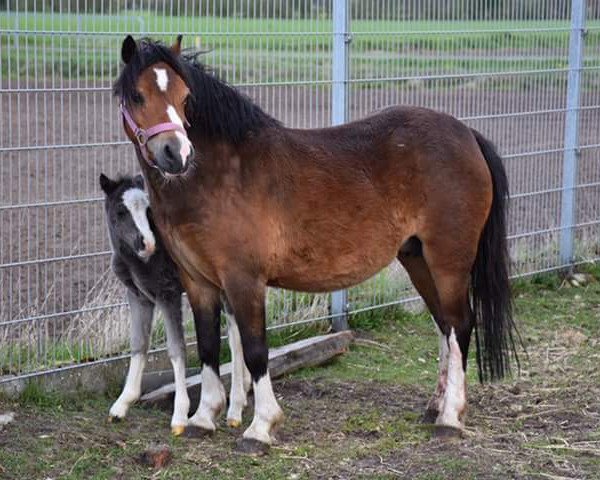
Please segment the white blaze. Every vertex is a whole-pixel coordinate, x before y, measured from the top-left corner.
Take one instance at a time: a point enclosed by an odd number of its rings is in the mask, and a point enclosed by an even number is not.
[[[184,166],[191,151],[191,143],[187,136],[180,132],[176,131],[175,133],[180,142],[180,154]],[[169,105],[166,112],[171,122],[183,127],[183,122],[181,118],[178,114],[175,108],[171,105]]]
[[[155,68],[153,69],[156,75],[156,82],[158,86],[158,87],[162,92],[166,92],[167,91],[168,81],[168,77],[166,69],[162,68]]]
[[[149,201],[146,192],[138,188],[132,188],[125,191],[122,196],[123,203],[129,211],[137,228],[144,240],[146,251],[151,255],[154,251],[156,243],[154,235],[150,227],[146,213],[149,206]]]

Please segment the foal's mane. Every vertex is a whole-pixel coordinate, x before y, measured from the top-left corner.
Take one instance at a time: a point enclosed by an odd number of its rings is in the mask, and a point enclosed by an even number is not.
[[[123,69],[113,88],[114,94],[128,105],[133,105],[134,88],[142,72],[152,65],[161,62],[167,63],[184,81],[192,94],[186,106],[186,116],[191,125],[190,131],[213,141],[222,140],[235,145],[240,144],[251,133],[255,133],[266,127],[281,125],[278,121],[265,112],[249,98],[219,78],[214,72],[199,61],[198,56],[203,52],[194,52],[186,51],[180,55],[174,54],[172,50],[160,42],[144,38],[137,42],[137,50],[128,64],[124,65]]]

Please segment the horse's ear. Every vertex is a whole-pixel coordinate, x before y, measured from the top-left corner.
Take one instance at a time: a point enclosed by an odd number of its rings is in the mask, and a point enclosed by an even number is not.
[[[131,35],[127,35],[123,42],[122,47],[121,53],[122,59],[125,64],[128,64],[136,52],[137,48],[137,44]]]
[[[181,52],[181,45],[183,36],[182,35],[178,35],[176,40],[174,44],[171,47],[172,52],[176,55],[179,56]]]
[[[144,179],[142,175],[140,173],[133,178],[133,183],[135,187],[143,190],[144,188]]]
[[[99,178],[99,181],[101,189],[108,195],[109,195],[114,191],[117,186],[117,182],[116,182],[112,180],[102,173]]]

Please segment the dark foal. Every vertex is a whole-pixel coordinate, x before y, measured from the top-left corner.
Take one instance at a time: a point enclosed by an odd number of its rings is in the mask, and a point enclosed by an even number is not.
[[[175,435],[182,434],[188,423],[189,401],[185,379],[185,342],[182,324],[181,297],[183,290],[176,267],[163,245],[151,221],[148,198],[143,186],[143,177],[123,177],[115,181],[101,174],[99,184],[106,195],[105,206],[110,239],[113,252],[112,267],[117,277],[127,288],[127,296],[131,311],[131,361],[123,392],[110,409],[110,418],[124,418],[130,405],[139,398],[142,378],[148,352],[154,310],[157,305],[164,313],[169,357],[172,363],[176,389],[171,427]],[[250,383],[249,374],[243,365],[239,333],[233,317],[228,314],[229,338],[233,361],[231,399],[228,414],[228,421],[231,426],[239,426]],[[214,394],[219,395],[218,386],[206,387],[218,389]]]
[[[501,378],[509,368],[510,354],[514,351],[505,220],[508,185],[501,159],[487,139],[449,115],[417,107],[393,107],[359,121],[331,128],[304,130],[286,128],[233,88],[218,79],[192,56],[180,55],[180,37],[172,48],[147,40],[136,43],[129,35],[122,44],[123,69],[114,89],[121,102],[125,131],[135,147],[148,190],[154,217],[166,246],[177,265],[194,313],[197,330],[202,332],[200,350],[203,384],[219,384],[218,314],[220,293],[224,291],[238,321],[246,364],[254,381],[255,411],[253,422],[244,433],[245,447],[256,441],[270,444],[272,431],[283,418],[268,375],[265,324],[265,297],[267,286],[317,292],[350,287],[368,278],[398,258],[432,313],[440,332],[440,381],[427,410],[442,432],[462,428],[466,402],[465,369],[471,333],[476,326],[477,359],[482,378]],[[202,394],[204,412],[217,412],[225,399]],[[215,422],[214,415],[201,421]]]

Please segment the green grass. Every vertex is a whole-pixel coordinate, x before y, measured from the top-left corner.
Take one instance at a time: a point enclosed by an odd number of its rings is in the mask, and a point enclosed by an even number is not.
[[[113,81],[118,73],[120,44],[125,33],[152,31],[154,37],[170,42],[177,32],[193,32],[184,41],[184,45],[212,49],[214,54],[207,55],[207,63],[212,64],[232,83],[329,80],[332,24],[328,19],[260,19],[225,17],[165,17],[145,12],[129,12],[117,15],[31,14],[0,13],[0,29],[12,32],[0,35],[1,60],[0,71],[4,78],[58,76],[70,80],[83,79],[106,82]],[[350,55],[352,78],[376,78],[383,72],[395,77],[518,70],[566,68],[567,56],[556,53],[568,49],[569,21],[448,21],[444,22],[412,21],[408,22],[356,20],[352,23],[353,38]],[[600,31],[592,29],[586,37],[587,52],[597,52],[600,45]],[[64,35],[13,34],[14,30],[64,32]],[[599,58],[584,59],[586,66],[598,65]],[[540,28],[556,28],[565,30],[535,31]],[[109,35],[94,35],[94,32],[117,32]],[[588,26],[599,26],[599,21],[589,21]],[[505,55],[507,49],[514,53]]]

